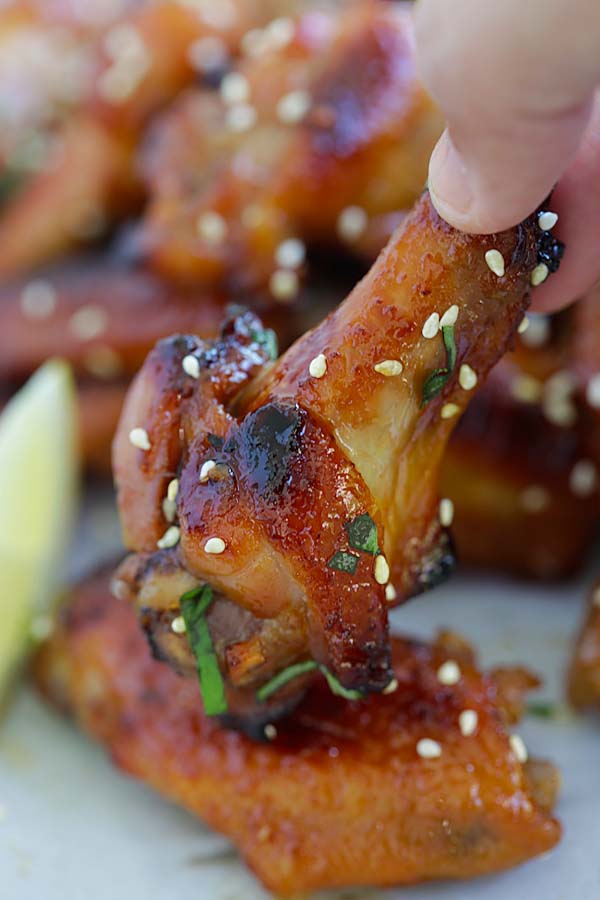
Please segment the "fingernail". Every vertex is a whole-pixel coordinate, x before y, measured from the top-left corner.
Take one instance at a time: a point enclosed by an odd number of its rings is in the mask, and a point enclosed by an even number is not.
[[[473,196],[465,165],[454,145],[448,131],[445,131],[439,140],[432,154],[429,167],[429,190],[432,201],[439,214],[452,224],[460,226],[472,206]]]

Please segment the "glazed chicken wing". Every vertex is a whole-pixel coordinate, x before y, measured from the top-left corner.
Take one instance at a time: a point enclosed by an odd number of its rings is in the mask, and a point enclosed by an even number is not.
[[[267,742],[257,744],[241,734],[222,729],[203,715],[197,685],[152,660],[129,605],[110,596],[106,575],[81,586],[62,614],[58,631],[36,659],[36,681],[46,696],[77,719],[86,731],[103,743],[117,764],[228,836],[263,883],[278,896],[290,896],[322,888],[355,885],[386,886],[440,878],[465,878],[505,869],[549,850],[560,837],[560,826],[550,814],[559,780],[552,764],[529,759],[517,738],[510,742],[506,724],[515,718],[523,691],[536,683],[521,670],[480,675],[465,644],[447,638],[429,646],[401,639],[393,640],[393,693],[349,703],[333,697],[323,684],[315,684],[291,720],[266,730]],[[449,658],[459,664],[460,680],[454,687],[441,685],[437,672]]]
[[[447,570],[452,556],[438,514],[437,474],[448,437],[470,394],[460,384],[460,373],[482,378],[505,349],[529,299],[530,273],[537,264],[539,233],[534,217],[509,232],[485,237],[459,234],[439,219],[426,193],[369,273],[337,310],[299,341],[275,365],[269,336],[250,313],[229,322],[216,345],[183,335],[157,345],[129,394],[114,445],[114,470],[126,546],[137,553],[123,567],[118,590],[134,598],[148,631],[168,629],[168,641],[154,636],[157,653],[173,660],[177,668],[192,673],[195,663],[186,636],[170,631],[182,594],[207,584],[214,600],[206,609],[221,672],[226,676],[229,714],[273,716],[273,709],[255,691],[291,663],[318,664],[341,692],[382,691],[391,681],[387,607],[396,598],[400,601],[436,582]],[[270,702],[283,709],[305,683],[301,677],[273,693]]]

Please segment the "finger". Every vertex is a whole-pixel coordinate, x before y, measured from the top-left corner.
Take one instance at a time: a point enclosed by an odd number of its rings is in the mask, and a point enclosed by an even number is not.
[[[490,232],[505,229],[526,216],[544,199],[574,157],[589,119],[594,88],[600,81],[600,17],[596,0],[526,0],[505,0],[501,3],[483,3],[479,0],[420,0],[416,9],[417,46],[423,78],[446,115],[449,126],[432,155],[429,177],[431,196],[441,215],[456,227],[472,232]]]

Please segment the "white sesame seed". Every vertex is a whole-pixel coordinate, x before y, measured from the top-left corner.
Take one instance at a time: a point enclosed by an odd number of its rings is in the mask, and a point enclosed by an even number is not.
[[[499,277],[503,277],[505,274],[505,262],[501,253],[496,249],[490,249],[485,254],[485,261],[490,270]]]
[[[304,118],[311,106],[311,95],[305,90],[298,89],[290,92],[282,97],[279,101],[276,108],[276,112],[279,119],[282,123],[290,125],[297,124]]]
[[[272,295],[275,299],[281,302],[286,302],[295,297],[298,292],[300,283],[298,275],[295,271],[288,269],[278,269],[272,273],[269,283],[269,288]]]
[[[151,445],[148,433],[144,428],[136,427],[131,430],[129,434],[129,440],[132,445],[137,448],[146,451],[150,450]]]
[[[123,362],[118,352],[107,345],[91,346],[85,353],[82,360],[84,366],[89,373],[95,377],[108,380],[119,376],[123,371]]]
[[[389,695],[395,692],[399,688],[399,683],[397,679],[393,678],[383,690],[382,693],[385,695]]]
[[[339,237],[344,241],[349,242],[353,242],[357,240],[362,236],[366,229],[368,224],[368,216],[366,210],[359,206],[354,205],[344,208],[338,217],[336,225],[336,230]]]
[[[375,558],[374,567],[374,577],[376,582],[381,585],[385,585],[388,583],[390,575],[390,570],[389,565],[385,557],[381,554]]]
[[[581,459],[573,467],[570,474],[569,481],[570,487],[573,493],[581,497],[589,496],[595,492],[598,480],[596,467],[592,461],[585,459]]]
[[[424,759],[432,759],[439,758],[442,753],[441,745],[435,740],[428,738],[422,738],[417,742],[416,749],[419,756]]]
[[[271,741],[275,739],[278,733],[274,724],[269,723],[264,726],[264,734],[267,739]]]
[[[531,272],[530,281],[533,287],[538,286],[544,282],[547,278],[549,274],[549,270],[547,265],[543,263],[539,263]]]
[[[524,334],[528,330],[530,323],[529,318],[525,315],[521,321],[519,325],[517,330],[520,335]]]
[[[545,315],[535,314],[530,314],[526,331],[522,335],[521,341],[528,347],[539,347],[545,344],[551,333],[551,325],[549,317]]]
[[[459,666],[455,660],[447,660],[441,665],[437,671],[437,678],[440,683],[446,686],[452,686],[458,683],[461,678],[461,671]]]
[[[458,317],[459,311],[459,305],[453,304],[445,311],[440,320],[440,327],[449,327],[455,325]]]
[[[216,246],[223,242],[227,235],[227,223],[224,217],[216,211],[207,211],[200,216],[197,222],[197,232],[201,239],[207,243]]]
[[[176,478],[170,481],[167,488],[167,499],[172,502],[176,501],[178,495],[179,487],[179,480]]]
[[[446,528],[450,527],[454,518],[454,504],[452,500],[448,498],[444,498],[440,501],[439,508],[439,517],[441,525]]]
[[[253,28],[246,32],[243,36],[240,42],[240,47],[243,53],[252,57],[256,57],[268,48],[268,42],[263,29]]]
[[[182,634],[186,632],[186,626],[184,618],[181,615],[174,618],[171,623],[171,629],[174,633],[178,634]]]
[[[466,737],[471,736],[474,734],[478,726],[478,715],[476,711],[471,709],[464,709],[459,716],[459,727],[462,735]]]
[[[571,427],[577,421],[577,409],[572,398],[577,386],[576,382],[572,374],[566,370],[562,370],[553,374],[545,383],[542,401],[542,409],[545,416],[552,423],[560,427]]]
[[[460,366],[459,375],[459,383],[462,389],[468,391],[473,389],[478,384],[478,377],[476,373],[469,364],[464,363]]]
[[[517,400],[524,403],[536,403],[541,399],[543,391],[543,386],[541,382],[531,376],[523,374],[519,374],[512,379],[509,386],[511,395]]]
[[[289,17],[278,17],[270,22],[265,29],[265,35],[270,45],[274,48],[279,49],[288,45],[294,37],[296,30],[296,26],[294,20]]]
[[[68,323],[68,327],[71,333],[78,339],[84,341],[91,340],[103,333],[106,329],[108,325],[108,317],[106,311],[98,306],[88,305],[82,307],[73,314]]]
[[[600,373],[594,373],[589,380],[586,387],[586,399],[590,407],[596,409],[600,409]]]
[[[441,419],[449,419],[457,415],[460,411],[460,407],[456,403],[450,402],[443,405],[440,412]]]
[[[519,499],[520,505],[523,510],[529,513],[539,513],[545,510],[549,506],[551,499],[549,492],[543,486],[532,484],[525,488],[521,493]]]
[[[426,320],[422,327],[422,335],[427,339],[435,338],[439,332],[440,326],[440,318],[438,312],[433,312]]]
[[[211,554],[218,555],[223,553],[226,547],[225,541],[222,538],[214,537],[207,540],[204,546],[204,550],[207,554]]]
[[[180,530],[178,526],[172,525],[164,532],[162,537],[157,541],[157,547],[160,549],[168,549],[176,546],[180,539]]]
[[[54,287],[47,281],[41,279],[37,279],[30,282],[25,286],[21,294],[20,303],[23,314],[30,318],[46,318],[52,314],[56,307],[57,296]]]
[[[199,479],[200,483],[204,483],[208,482],[210,473],[212,470],[216,468],[216,462],[213,460],[206,460],[202,465],[200,470]]]
[[[517,759],[521,763],[525,763],[528,758],[528,750],[521,736],[517,734],[512,734],[509,739],[510,747]]]
[[[182,368],[187,375],[195,379],[198,379],[200,375],[200,364],[198,358],[191,354],[187,354],[182,361]]]
[[[401,361],[389,359],[376,364],[373,369],[378,373],[386,377],[396,376],[402,373],[403,365]]]
[[[385,585],[385,596],[387,601],[391,603],[395,601],[397,597],[397,592],[393,584],[389,583]]]
[[[242,103],[248,100],[250,96],[250,86],[248,81],[241,73],[233,71],[225,75],[221,82],[219,90],[221,98],[226,104],[231,105]]]
[[[196,70],[202,72],[208,72],[225,66],[229,59],[229,53],[228,48],[224,41],[216,36],[207,36],[198,39],[191,44],[188,50],[187,57],[192,67]]]
[[[303,242],[296,238],[289,238],[282,242],[277,248],[275,254],[275,261],[278,267],[285,269],[295,269],[302,265],[305,259],[306,253],[306,248]]]
[[[162,502],[162,509],[163,515],[166,521],[170,523],[174,522],[176,518],[177,512],[177,506],[175,501],[171,501],[168,497],[165,497]]]
[[[113,578],[110,583],[110,592],[112,596],[119,600],[126,600],[129,596],[129,589],[127,583],[121,579]]]
[[[309,367],[309,374],[313,377],[319,379],[325,375],[327,370],[327,360],[324,354],[321,353],[311,360]]]
[[[244,132],[250,129],[255,125],[257,118],[257,113],[255,108],[249,104],[238,104],[230,107],[227,112],[226,119],[226,125],[230,131],[238,133]]]
[[[556,213],[549,211],[541,213],[538,217],[538,224],[539,228],[543,231],[550,231],[556,224],[558,220],[558,216]]]

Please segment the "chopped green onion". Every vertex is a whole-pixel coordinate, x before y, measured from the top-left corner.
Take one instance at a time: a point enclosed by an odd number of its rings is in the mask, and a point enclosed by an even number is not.
[[[251,338],[260,346],[265,350],[268,355],[270,360],[275,361],[278,357],[279,350],[278,347],[278,340],[275,332],[271,329],[264,329],[261,331],[255,330],[251,331]]]
[[[367,552],[373,555],[377,554],[379,551],[377,535],[377,528],[375,523],[369,514],[365,513],[358,516],[344,525],[348,535],[348,541],[351,547]]]
[[[326,679],[331,692],[335,695],[351,700],[362,699],[364,695],[359,691],[344,688],[339,681],[325,666],[317,664],[314,660],[308,660],[290,666],[280,672],[257,691],[257,698],[260,702],[264,702],[285,685],[304,674],[319,670]]]
[[[425,380],[422,389],[422,400],[421,407],[425,406],[428,402],[441,393],[451,374],[455,366],[457,354],[454,333],[454,326],[442,326],[442,335],[447,357],[446,367],[434,370],[429,375]]]
[[[526,705],[526,712],[530,715],[540,718],[550,719],[555,717],[557,713],[557,705],[550,701],[532,701]]]
[[[318,667],[326,679],[330,689],[333,694],[349,700],[362,699],[363,695],[360,691],[344,688],[337,678],[323,666]]]
[[[213,591],[209,585],[203,585],[183,594],[180,599],[180,608],[186,627],[188,639],[197,661],[197,668],[203,702],[206,715],[211,716],[227,712],[227,706],[224,685],[206,616],[207,611],[213,601]]]
[[[327,563],[328,568],[344,572],[351,574],[355,573],[359,559],[356,555],[345,551],[337,551]]]

